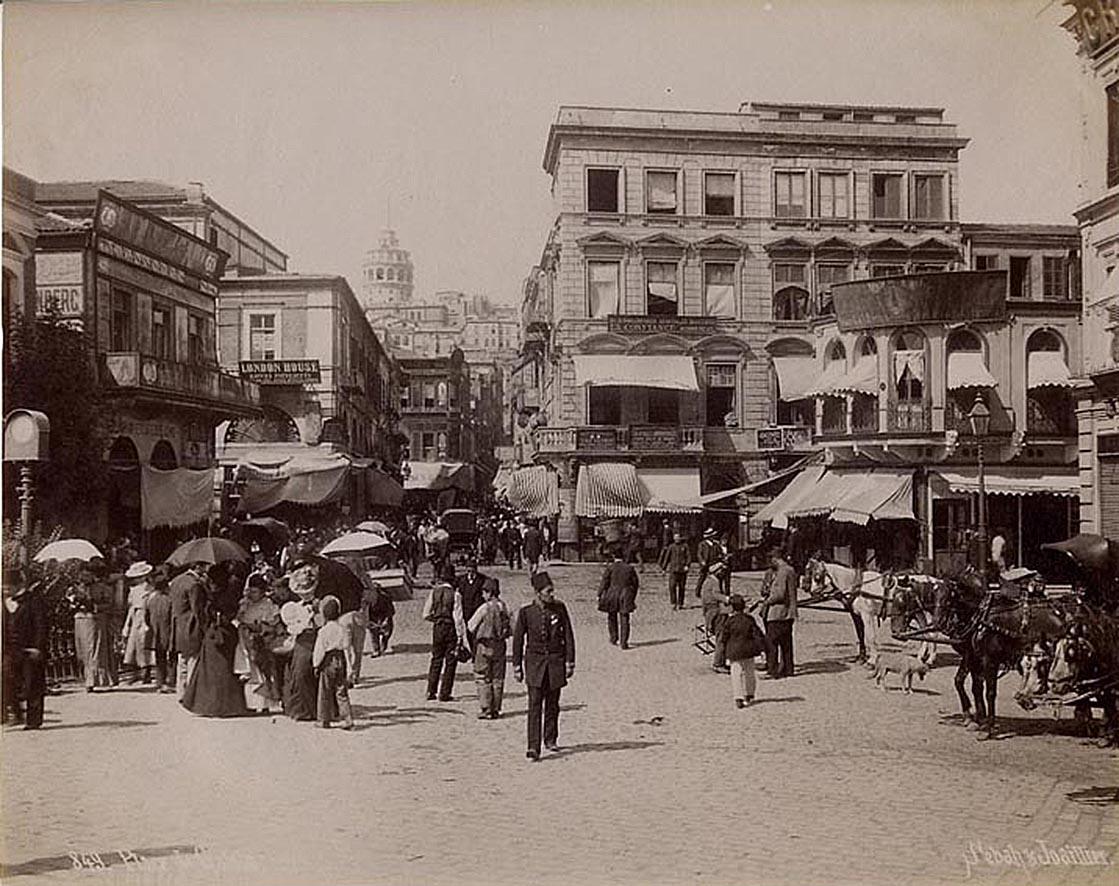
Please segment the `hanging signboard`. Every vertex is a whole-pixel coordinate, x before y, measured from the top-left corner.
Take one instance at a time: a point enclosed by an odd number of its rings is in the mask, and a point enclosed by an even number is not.
[[[240,361],[240,377],[261,385],[290,385],[310,383],[316,384],[321,382],[320,364],[318,360],[299,359],[301,360],[276,360]]]

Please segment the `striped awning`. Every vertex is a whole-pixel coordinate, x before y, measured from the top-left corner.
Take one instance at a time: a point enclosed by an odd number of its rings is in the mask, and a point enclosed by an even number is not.
[[[580,466],[576,487],[575,504],[575,515],[581,517],[635,517],[643,513],[646,500],[645,493],[633,465],[626,463],[597,463]]]
[[[697,513],[701,510],[695,501],[700,496],[700,478],[698,468],[643,468],[638,471],[638,477],[646,492],[645,511],[664,513]]]
[[[814,357],[806,356],[783,356],[773,358],[772,361],[777,377],[779,392],[779,399],[785,402],[791,402],[811,396],[809,392],[816,384],[819,374]]]
[[[915,519],[913,508],[913,471],[875,469],[869,473],[857,472],[854,488],[836,504],[829,517],[832,521],[852,523],[865,526],[871,519]]]
[[[949,390],[956,390],[962,388],[982,387],[987,388],[997,387],[997,382],[985,365],[982,353],[977,351],[958,351],[949,354],[947,362],[947,386]]]
[[[1066,496],[1078,496],[1080,491],[1078,474],[1075,465],[1065,469],[1027,466],[1006,467],[985,470],[984,488],[987,495],[1017,495],[1048,494]],[[939,481],[933,487],[934,496],[944,497],[944,485],[953,493],[979,493],[978,474],[974,471],[957,471],[939,470],[936,475]]]
[[[694,362],[691,357],[684,355],[577,355],[573,357],[576,387],[586,384],[593,386],[632,386],[698,392],[699,388]]]
[[[771,521],[774,528],[786,529],[789,510],[794,507],[802,500],[810,496],[826,469],[823,465],[814,465],[804,469],[801,473],[797,475],[783,491],[767,504],[755,515],[754,519],[765,522]]]
[[[509,475],[506,496],[511,507],[534,517],[545,517],[559,513],[558,474],[542,465],[518,469]]]

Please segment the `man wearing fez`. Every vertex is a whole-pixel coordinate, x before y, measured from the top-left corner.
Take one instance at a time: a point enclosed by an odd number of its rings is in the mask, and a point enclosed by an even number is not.
[[[548,573],[542,571],[531,575],[532,586],[536,594],[535,600],[519,609],[513,635],[513,664],[515,680],[526,683],[528,691],[527,746],[526,758],[537,761],[541,751],[541,728],[543,720],[543,742],[548,751],[557,752],[560,694],[568,678],[573,677],[575,666],[575,645],[572,624],[565,605],[554,597],[554,588]]]

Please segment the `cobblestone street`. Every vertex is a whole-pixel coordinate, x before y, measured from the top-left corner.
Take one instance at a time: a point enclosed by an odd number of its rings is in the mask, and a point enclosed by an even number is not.
[[[797,677],[759,683],[759,704],[740,712],[731,702],[729,678],[714,675],[690,642],[700,609],[671,612],[660,571],[647,568],[628,653],[607,644],[604,618],[593,609],[597,567],[555,565],[550,571],[576,622],[577,673],[562,697],[561,752],[533,764],[524,759],[524,689],[509,677],[503,720],[478,722],[469,670],[458,680],[455,703],[425,702],[426,646],[420,599],[399,605],[395,654],[366,661],[364,683],[353,693],[358,721],[354,732],[323,731],[278,716],[225,721],[192,718],[170,697],[124,688],[91,696],[72,688],[48,700],[43,732],[5,734],[3,815],[12,823],[3,852],[7,883],[131,882],[374,883],[660,883],[811,884],[931,882],[1115,883],[1114,866],[1075,864],[1063,847],[1081,847],[1114,857],[1119,849],[1119,805],[1104,803],[1093,789],[1119,786],[1116,755],[1072,736],[1071,721],[1019,710],[1012,699],[1015,676],[1003,681],[1000,701],[1006,738],[981,744],[957,723],[951,667],[939,667],[909,695],[878,691],[862,667],[850,663],[856,648],[850,622],[844,614],[804,612],[797,626]],[[528,600],[527,578],[494,569],[511,608]]]

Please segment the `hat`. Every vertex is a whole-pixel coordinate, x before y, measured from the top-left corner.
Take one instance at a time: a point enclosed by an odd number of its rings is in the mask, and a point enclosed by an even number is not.
[[[710,527],[704,531],[703,535],[705,538],[712,537],[716,537],[718,534],[717,529]]]
[[[547,572],[541,571],[532,575],[531,582],[534,591],[538,591],[547,588],[555,588]]]
[[[130,566],[125,573],[125,579],[138,579],[146,577],[153,571],[153,567],[147,561],[137,561]]]
[[[318,583],[317,569],[312,564],[306,564],[292,571],[289,575],[289,589],[299,596],[313,594],[317,587]]]
[[[340,602],[337,597],[330,595],[326,595],[320,603],[320,612],[323,618],[328,621],[334,620],[338,618],[340,614]]]

